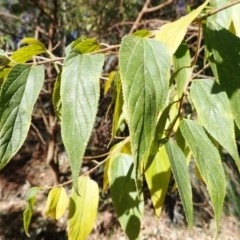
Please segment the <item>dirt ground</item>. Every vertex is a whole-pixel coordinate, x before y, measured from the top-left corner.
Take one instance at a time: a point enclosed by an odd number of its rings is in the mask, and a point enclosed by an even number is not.
[[[50,186],[53,182],[52,175],[44,160],[44,157],[36,159],[35,156],[40,156],[43,150],[37,143],[33,149],[28,150],[24,147],[20,152],[4,169],[0,174],[0,240],[21,240],[30,239],[32,240],[67,239],[66,234],[67,213],[57,222],[44,216],[44,211],[46,203],[47,191],[42,191],[38,194],[31,225],[30,230],[31,237],[29,238],[25,235],[23,230],[22,215],[25,208],[25,196],[28,190],[34,186],[46,185]],[[182,212],[177,210],[179,205],[181,209],[181,204],[175,205],[174,212],[176,221],[171,221],[167,212],[166,207],[159,219],[154,216],[154,212],[149,199],[146,199],[145,215],[142,222],[141,233],[142,239],[155,240],[179,240],[183,239],[190,240],[207,240],[214,239],[215,228],[215,224],[210,215],[208,220],[199,218],[195,220],[195,225],[192,230],[186,226]],[[117,239],[122,240],[127,239],[121,229],[116,217],[109,195],[100,193],[100,201],[98,218],[91,234],[88,238],[88,240],[100,239],[104,240],[111,239]],[[240,222],[232,216],[223,216],[221,222],[221,227],[218,240],[236,240],[240,239]],[[60,165],[60,169],[63,173],[62,178],[64,181],[70,177],[69,166],[67,162],[63,159]],[[99,179],[99,184],[102,184],[101,179]],[[84,164],[86,169],[88,164]],[[96,174],[95,177],[101,176]],[[71,189],[67,189],[69,193]],[[30,151],[36,155],[30,153]]]

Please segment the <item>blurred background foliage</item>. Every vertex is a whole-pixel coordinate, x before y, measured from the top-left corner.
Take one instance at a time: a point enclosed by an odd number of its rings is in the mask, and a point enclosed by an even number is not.
[[[0,0],[0,49],[11,52],[17,49],[21,39],[27,37],[33,37],[38,39],[43,42],[50,51],[53,50],[54,55],[59,56],[64,56],[64,50],[66,46],[79,37],[84,36],[89,38],[96,37],[99,42],[110,44],[119,44],[123,36],[128,34],[146,0],[115,0],[111,1],[107,0],[53,0],[49,1],[45,0]],[[183,14],[187,13],[187,6],[193,8],[201,4],[204,0],[174,0],[169,6],[144,14],[138,28],[142,29],[146,28],[150,30],[156,29],[167,21],[174,21]],[[227,195],[224,207],[225,215],[233,215],[240,220],[240,176],[231,158],[227,154],[223,154],[223,158],[228,182],[227,191]],[[190,166],[191,176],[192,181],[197,222],[200,218],[206,221],[213,217],[212,210],[208,202],[209,197],[205,185],[196,177],[194,166]],[[107,152],[107,145],[111,138],[111,130],[107,132],[104,127],[105,121],[111,122],[111,111],[109,111],[109,116],[106,121],[106,114],[112,99],[111,90],[110,95],[102,96],[100,100],[100,108],[95,125],[97,134],[106,134],[101,138],[99,136],[100,141],[104,139],[105,152]],[[49,105],[53,89],[54,79],[57,73],[52,67],[46,74],[47,77],[46,88],[48,94],[44,93],[40,96],[39,105],[44,106],[44,111],[48,118],[53,112],[51,104]],[[175,211],[183,212],[178,195],[169,189],[165,204],[171,218],[178,215]],[[50,139],[55,139],[57,146],[61,145],[59,138],[59,127],[55,133],[42,134],[46,142]],[[33,122],[41,132],[46,132],[46,127],[42,118],[33,116]],[[193,35],[190,48],[193,57],[195,43],[197,38]],[[150,6],[153,7],[165,2],[165,0],[152,0]],[[104,74],[108,75],[116,66],[116,64],[112,67],[105,68]],[[34,138],[30,133],[25,145],[30,144]],[[203,66],[201,61],[205,57],[201,55],[196,65]],[[95,178],[100,178],[101,182],[102,168],[96,174]],[[101,199],[103,208],[106,202],[106,197]],[[112,61],[110,65],[116,61],[116,58],[106,58]],[[82,166],[92,167],[88,162]],[[100,154],[95,149],[94,154]],[[99,131],[100,126],[104,132]],[[210,74],[208,69],[206,69],[207,74]],[[46,147],[42,150],[47,151]],[[65,177],[61,180],[67,180]]]

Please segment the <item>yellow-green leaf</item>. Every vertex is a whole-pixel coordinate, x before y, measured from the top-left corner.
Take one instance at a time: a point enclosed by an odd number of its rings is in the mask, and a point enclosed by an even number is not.
[[[53,91],[52,98],[54,109],[55,114],[59,121],[61,121],[61,114],[62,104],[60,92],[61,86],[60,88],[61,84],[61,72],[60,72],[57,77],[55,82]]]
[[[97,215],[97,211],[99,199],[99,191],[97,183],[89,178],[89,176],[81,176],[78,180],[78,191],[80,196],[76,194],[76,193],[73,187],[70,200],[68,225],[69,229],[68,238],[70,240],[85,240],[90,233],[94,225]]]
[[[46,48],[44,44],[40,41],[34,38],[23,38],[20,42],[20,44],[25,43],[29,45],[37,45],[41,48],[46,50]]]
[[[170,179],[171,173],[170,163],[164,147],[160,147],[159,150],[151,164],[146,171],[145,174],[146,179],[148,187],[150,191],[151,197],[155,211],[155,212],[158,217],[160,216],[167,191]]]
[[[182,42],[173,56],[173,65],[176,76],[175,76],[177,88],[178,96],[180,98],[184,90],[186,84],[191,74],[191,61],[190,52],[186,42]]]
[[[105,166],[104,167],[104,172],[103,187],[103,191],[105,191],[110,181],[111,177],[111,167],[112,161],[117,155],[121,153],[125,153],[131,155],[131,149],[129,141],[126,141],[126,138],[125,140],[118,143],[114,145],[111,149],[110,154],[108,158],[109,158],[106,162]]]
[[[168,49],[171,56],[173,55],[181,43],[187,31],[187,29],[191,22],[197,17],[207,4],[208,4],[209,0],[208,0],[204,2],[204,3],[187,15],[174,22],[163,25],[160,29],[155,35],[155,39],[159,40],[164,43],[165,43]]]
[[[123,103],[122,86],[119,72],[117,75],[116,82],[116,86],[115,84],[116,90],[116,99],[115,103],[113,119],[112,128],[112,137],[114,137],[117,133],[118,130],[120,126],[121,121],[120,121],[123,108]]]
[[[108,79],[105,83],[104,88],[104,94],[105,96],[108,92],[114,79],[115,79],[117,72],[115,71],[111,71],[109,75]]]
[[[41,188],[39,187],[32,187],[28,192],[25,199],[27,203],[26,209],[25,210],[23,214],[23,220],[24,230],[27,236],[30,236],[28,232],[29,231],[29,227],[31,220],[33,212],[33,208],[35,204],[36,196],[38,192]]]
[[[69,203],[69,199],[67,194],[64,188],[62,187],[56,187],[52,189],[51,189],[48,195],[47,202],[47,204],[45,214],[47,216],[54,217],[52,218],[58,219],[64,214],[67,208]]]
[[[46,48],[39,45],[29,45],[21,48],[14,52],[11,56],[12,62],[11,60],[11,65],[13,65],[17,63],[24,63],[31,59],[33,57],[42,53],[46,53]]]

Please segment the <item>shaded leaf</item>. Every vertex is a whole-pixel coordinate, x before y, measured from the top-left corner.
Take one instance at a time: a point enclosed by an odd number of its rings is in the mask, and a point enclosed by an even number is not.
[[[111,87],[111,86],[113,82],[116,77],[117,73],[116,71],[111,71],[109,74],[108,80],[105,82],[104,87],[104,96],[106,96],[106,95]]]
[[[164,147],[160,147],[159,150],[151,164],[146,171],[145,174],[146,179],[148,187],[150,191],[151,197],[155,211],[156,215],[159,217],[161,213],[166,194],[167,192],[170,179],[171,173],[170,163]]]
[[[65,189],[62,187],[55,187],[51,189],[48,195],[46,208],[45,213],[46,216],[49,216],[54,218],[57,219],[61,218],[62,216],[65,212],[67,208],[69,203],[69,199]]]
[[[23,220],[24,230],[27,236],[30,236],[28,232],[29,231],[29,227],[30,225],[33,212],[33,208],[35,204],[36,196],[38,192],[41,188],[39,187],[32,187],[28,192],[25,199],[27,203],[26,209],[25,210],[23,214]]]
[[[55,114],[59,121],[61,121],[61,115],[62,103],[60,94],[61,76],[62,73],[60,72],[57,77],[55,82],[53,91],[52,98],[54,109]]]
[[[155,39],[159,40],[165,44],[167,44],[166,45],[171,56],[173,55],[181,43],[187,31],[187,29],[190,24],[201,12],[205,7],[208,4],[209,0],[208,0],[204,2],[204,3],[187,15],[182,17],[176,21],[171,23],[168,23],[162,26],[161,27],[159,31],[157,31],[155,35]]]
[[[218,84],[211,80],[197,80],[192,83],[190,90],[190,95],[194,105],[197,111],[199,120],[213,138],[217,141],[228,151],[235,161],[240,171],[240,161],[234,135],[234,123],[228,98],[225,92],[221,92],[221,89]]]
[[[191,227],[193,223],[193,209],[192,194],[190,180],[188,172],[188,169],[187,162],[183,153],[179,147],[174,142],[170,141],[168,141],[165,145],[167,154],[170,161],[171,166],[174,177],[175,180],[178,188],[178,190],[183,206],[189,226]]]
[[[191,120],[183,120],[180,124],[180,128],[184,137],[186,140],[188,145],[193,153],[197,166],[202,177],[207,186],[208,192],[209,192],[215,215],[216,221],[217,231],[219,230],[220,218],[222,210],[224,199],[226,192],[226,184],[224,170],[221,162],[221,158],[217,149],[210,140],[204,130],[203,127]]]
[[[136,169],[136,179],[141,160],[148,157],[150,148],[155,135],[155,130],[157,122],[157,117],[159,112],[165,105],[168,101],[168,97],[170,69],[170,58],[165,45],[160,42],[153,39],[143,38],[132,36],[124,36],[120,49],[119,64],[122,83],[123,88],[124,106],[129,127],[131,140],[132,152]]]
[[[24,142],[28,132],[30,126],[32,110],[35,103],[42,87],[44,79],[44,70],[42,66],[34,66],[32,67],[24,65],[17,65],[12,68],[2,86],[0,96],[0,169],[2,169],[17,152]]]
[[[178,70],[178,73],[175,78],[177,86],[177,91],[179,99],[183,93],[185,86],[191,75],[191,59],[189,50],[187,45],[186,42],[182,42],[173,56],[173,63],[174,71],[177,72]]]
[[[212,24],[209,21],[207,25],[204,29],[204,38],[206,38],[206,43],[207,51],[213,56],[209,60],[213,69],[214,75],[219,83],[222,91],[225,91],[227,94],[229,99],[232,112],[238,128],[240,128],[240,107],[239,103],[240,99],[240,75],[235,73],[240,72],[240,39],[225,29],[220,26],[216,23]],[[232,47],[225,47],[230,46]]]
[[[122,85],[119,73],[117,74],[116,83],[116,99],[115,103],[113,119],[112,130],[112,137],[114,137],[116,135],[120,125],[120,120],[119,122],[122,113],[123,103],[122,86]]]
[[[0,50],[0,70],[1,68],[1,67],[6,66],[9,64],[10,60],[10,59],[7,54],[8,53],[4,52],[1,48]]]
[[[78,180],[78,191],[81,196],[77,195],[73,188],[70,200],[68,225],[69,229],[68,238],[70,240],[85,240],[90,233],[94,225],[97,215],[97,211],[99,199],[99,191],[97,183],[89,178],[88,176],[81,176]]]
[[[72,51],[64,62],[62,73],[60,94],[62,99],[62,124],[61,129],[63,142],[69,157],[75,191],[77,191],[77,183],[83,156],[93,128],[97,111],[100,91],[99,79],[102,69],[104,58],[102,54],[90,55],[86,54],[82,55],[77,51]]]
[[[125,154],[119,154],[112,162],[111,166],[111,170],[110,189],[114,207],[117,213],[119,222],[120,222],[122,228],[125,232],[129,239],[138,239],[140,231],[141,224],[141,220],[143,213],[143,208],[144,204],[143,200],[139,199],[134,179],[133,163],[132,156]]]
[[[220,11],[208,18],[208,21],[217,23],[218,24],[222,27],[223,27],[230,30],[232,33],[239,37],[240,37],[240,14],[239,16],[240,8],[240,4],[236,4],[236,5],[227,8],[222,11]],[[228,5],[233,2],[230,0],[211,0],[210,3],[214,8],[221,8]]]
[[[111,177],[111,168],[112,162],[116,157],[117,156],[121,153],[125,153],[130,155],[131,153],[131,149],[130,144],[127,138],[126,139],[116,144],[111,148],[110,153],[108,157],[109,158],[106,162],[105,166],[104,167],[103,191],[105,191],[110,181]]]

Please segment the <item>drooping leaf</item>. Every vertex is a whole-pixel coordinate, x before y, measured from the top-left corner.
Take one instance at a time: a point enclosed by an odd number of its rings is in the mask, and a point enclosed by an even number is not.
[[[111,166],[111,170],[110,189],[114,207],[117,213],[119,222],[120,222],[122,228],[125,232],[129,239],[138,239],[141,225],[141,220],[143,212],[144,203],[141,195],[141,201],[138,195],[134,179],[133,160],[131,156],[126,154],[119,154],[112,162]]]
[[[36,196],[38,192],[41,188],[39,187],[32,187],[28,192],[25,199],[27,203],[26,209],[25,210],[23,214],[23,220],[24,230],[27,236],[31,236],[29,234],[29,227],[30,225],[33,212],[33,209],[35,204]]]
[[[78,191],[81,196],[77,195],[74,189],[72,189],[69,208],[69,216],[68,225],[69,229],[68,238],[70,240],[85,240],[90,233],[93,227],[96,220],[97,215],[97,211],[99,200],[99,191],[97,183],[89,178],[89,176],[81,176],[78,180]]]
[[[222,210],[224,199],[226,192],[226,184],[224,170],[221,162],[221,158],[217,149],[210,140],[204,130],[203,127],[191,120],[185,120],[181,121],[180,128],[183,135],[186,140],[188,145],[193,153],[197,166],[202,177],[207,186],[208,192],[209,192],[215,215],[216,221],[217,231],[219,230],[220,218]]]
[[[104,95],[105,97],[111,87],[112,83],[113,83],[115,78],[116,78],[117,72],[115,71],[111,71],[109,74],[108,80],[105,82],[104,89]]]
[[[227,94],[229,99],[232,112],[238,128],[240,128],[240,107],[239,103],[240,99],[240,75],[235,73],[240,72],[240,39],[225,29],[220,26],[216,23],[212,23],[208,22],[207,26],[204,29],[204,38],[206,38],[206,43],[207,51],[213,56],[209,60],[213,69],[214,74],[216,79],[219,83],[222,91],[225,91]]]
[[[127,138],[126,139],[116,144],[111,148],[110,153],[107,160],[105,165],[104,168],[103,191],[105,191],[110,181],[111,177],[111,168],[112,162],[116,157],[117,156],[121,153],[125,153],[131,155],[131,149],[130,144]]]
[[[174,72],[179,71],[175,78],[176,80],[178,96],[180,98],[183,93],[185,86],[190,77],[191,73],[191,59],[189,50],[187,44],[184,42],[182,42],[173,56],[173,62]]]
[[[34,66],[32,67],[24,65],[17,65],[12,68],[2,86],[0,96],[0,169],[2,169],[17,152],[22,145],[27,135],[30,126],[32,110],[35,103],[40,92],[44,79],[44,70],[42,66]]]
[[[119,73],[118,72],[116,79],[116,86],[115,84],[116,90],[116,99],[115,103],[113,119],[112,128],[112,136],[113,138],[116,134],[119,128],[120,123],[119,122],[122,113],[123,103],[122,86],[122,85]]]
[[[146,171],[145,174],[146,179],[148,187],[150,191],[151,197],[155,211],[157,217],[159,217],[160,216],[167,191],[170,179],[171,173],[170,163],[164,147],[160,147],[159,150],[151,164]]]
[[[99,79],[102,69],[104,58],[102,54],[91,55],[85,54],[80,54],[74,49],[68,56],[64,63],[61,80],[60,93],[62,100],[62,123],[61,129],[63,142],[69,157],[75,191],[77,191],[77,183],[83,155],[91,134],[97,112],[100,90]]]
[[[240,37],[240,17],[239,13],[240,9],[240,4],[236,4],[236,5],[227,8],[222,11],[220,11],[213,15],[208,18],[208,21],[213,22],[215,22],[220,25],[220,26],[230,30],[232,33],[239,37]],[[215,8],[221,8],[228,5],[233,2],[230,0],[210,0],[210,5]]]
[[[159,40],[165,44],[167,44],[166,45],[171,56],[173,55],[181,43],[187,31],[187,29],[190,24],[200,13],[205,7],[208,3],[210,1],[208,0],[204,2],[204,3],[187,15],[181,18],[174,22],[165,24],[166,25],[161,26],[160,30],[156,32],[155,39]]]
[[[7,54],[8,53],[4,52],[1,48],[0,51],[0,70],[3,66],[7,66],[9,64],[10,60],[10,59]]]
[[[13,65],[17,63],[24,63],[31,59],[33,57],[42,53],[46,53],[46,48],[40,45],[29,45],[21,48],[14,52],[11,56],[12,62],[11,60],[11,65]]]
[[[169,141],[163,146],[165,146],[168,157],[169,158],[172,170],[177,186],[180,197],[183,204],[183,206],[186,216],[187,221],[190,227],[192,226],[193,222],[193,209],[192,194],[190,181],[187,162],[183,153],[176,143],[172,142],[173,141]]]
[[[148,157],[149,151],[154,137],[158,114],[168,101],[168,97],[170,65],[170,57],[164,44],[154,39],[142,38],[134,36],[124,36],[120,49],[119,64],[122,83],[123,88],[124,106],[129,127],[131,140],[132,152],[136,169],[136,178],[140,163],[143,159]]]
[[[62,103],[60,94],[61,76],[62,73],[60,72],[57,77],[54,85],[53,93],[52,98],[54,109],[55,114],[59,121],[61,121],[61,113]]]
[[[38,39],[32,38],[23,38],[19,43],[19,44],[26,43],[24,44],[39,46],[41,48],[46,50],[46,48],[44,44],[40,41]]]
[[[45,213],[46,216],[49,216],[54,218],[57,219],[61,218],[62,216],[65,212],[67,208],[69,203],[69,199],[65,189],[62,187],[55,187],[51,189],[48,195],[46,208]]]
[[[216,141],[217,141],[228,151],[235,161],[240,171],[240,161],[234,135],[234,123],[229,102],[226,93],[221,91],[221,89],[218,84],[211,80],[205,80],[197,80],[192,83],[190,90],[190,95],[194,105],[197,111],[198,117],[200,121],[205,128]]]

